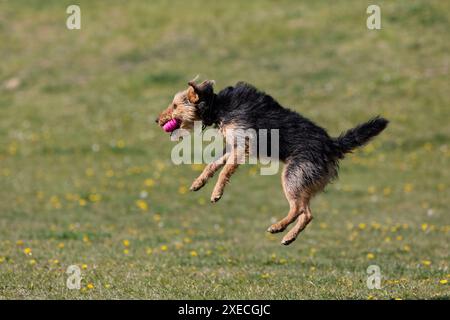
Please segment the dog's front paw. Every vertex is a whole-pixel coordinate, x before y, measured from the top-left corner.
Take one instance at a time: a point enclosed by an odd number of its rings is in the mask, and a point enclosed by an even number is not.
[[[267,232],[272,233],[278,233],[284,231],[286,227],[282,226],[280,223],[276,223],[272,225],[267,229]]]
[[[213,191],[213,192],[211,196],[211,202],[214,203],[220,200],[222,196],[223,192],[221,191]]]
[[[190,188],[191,191],[198,191],[200,189],[205,185],[206,181],[204,181],[200,179],[196,179],[192,184]]]
[[[288,246],[286,245],[288,245],[296,240],[296,237],[293,236],[289,234],[288,234],[282,239],[281,244]]]

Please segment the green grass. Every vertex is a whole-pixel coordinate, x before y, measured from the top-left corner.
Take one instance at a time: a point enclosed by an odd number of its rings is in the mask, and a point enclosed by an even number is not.
[[[49,298],[244,299],[338,299],[449,298],[449,286],[439,282],[449,278],[449,116],[449,3],[444,1],[378,1],[382,11],[382,31],[368,31],[365,24],[368,2],[228,1],[224,2],[196,1],[80,1],[83,29],[71,32],[65,28],[66,8],[72,1],[35,1],[0,1],[0,257],[0,298]],[[218,89],[241,80],[248,81],[328,129],[333,136],[379,113],[392,120],[388,130],[364,149],[356,152],[341,163],[340,179],[314,200],[312,208],[315,219],[290,247],[280,246],[281,235],[269,235],[265,231],[274,219],[282,218],[288,210],[278,176],[259,176],[251,166],[243,166],[233,177],[221,201],[213,205],[208,202],[213,182],[197,193],[184,192],[199,172],[197,166],[174,166],[169,159],[173,143],[152,121],[196,73],[216,80]],[[66,269],[71,264],[84,265],[81,291],[66,289]],[[373,263],[380,266],[383,278],[381,290],[369,290],[366,285],[366,268]],[[140,209],[136,202],[145,190],[147,210]]]

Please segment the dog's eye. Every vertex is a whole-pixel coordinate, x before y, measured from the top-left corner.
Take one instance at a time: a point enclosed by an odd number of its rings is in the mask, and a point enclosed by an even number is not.
[[[177,108],[177,104],[173,104],[173,109],[176,109]]]

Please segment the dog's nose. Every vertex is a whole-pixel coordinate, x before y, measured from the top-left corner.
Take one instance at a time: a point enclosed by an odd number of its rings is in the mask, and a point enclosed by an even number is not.
[[[156,122],[158,125],[159,121],[159,118],[156,118],[155,120],[155,124]]]

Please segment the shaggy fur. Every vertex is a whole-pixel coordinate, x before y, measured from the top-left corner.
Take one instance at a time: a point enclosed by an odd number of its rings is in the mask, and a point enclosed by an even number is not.
[[[192,128],[193,121],[201,120],[204,126],[218,126],[224,133],[229,129],[269,129],[279,129],[279,160],[286,163],[282,173],[282,186],[290,207],[288,215],[283,219],[269,227],[268,231],[272,233],[284,231],[289,224],[297,220],[296,224],[282,240],[285,245],[291,243],[312,219],[309,203],[312,197],[319,192],[333,179],[337,177],[338,161],[355,148],[363,145],[386,128],[388,121],[380,117],[376,117],[344,133],[336,138],[331,138],[325,130],[306,118],[291,110],[283,107],[269,95],[244,82],[226,88],[215,94],[213,88],[214,81],[207,80],[199,84],[191,81],[187,90],[177,93],[173,101],[166,110],[162,112],[157,121],[162,127],[169,119],[176,118],[181,122],[181,128]],[[239,152],[236,147],[231,151],[207,166],[203,172],[194,182],[190,189],[194,191],[200,189],[215,172],[223,167],[211,198],[212,203],[221,198],[225,186],[239,165],[235,160]],[[270,133],[267,141],[271,142]],[[270,155],[270,142],[268,147]]]

